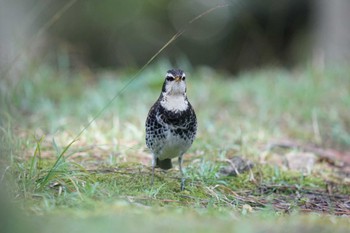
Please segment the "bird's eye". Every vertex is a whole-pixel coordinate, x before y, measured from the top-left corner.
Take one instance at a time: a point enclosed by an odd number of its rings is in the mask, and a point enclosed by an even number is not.
[[[174,81],[174,77],[171,76],[167,76],[166,79],[168,81]]]
[[[182,80],[185,81],[186,77],[184,76],[182,76]]]

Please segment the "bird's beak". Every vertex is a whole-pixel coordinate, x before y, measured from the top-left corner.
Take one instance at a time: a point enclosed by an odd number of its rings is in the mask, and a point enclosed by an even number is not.
[[[175,79],[176,82],[180,82],[181,80],[181,76],[176,76]]]

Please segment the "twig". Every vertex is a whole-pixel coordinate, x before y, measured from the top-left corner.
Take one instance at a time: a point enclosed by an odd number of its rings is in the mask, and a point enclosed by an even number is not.
[[[350,166],[350,153],[348,152],[341,152],[331,149],[325,149],[317,147],[313,145],[309,145],[300,143],[298,142],[287,140],[279,140],[281,141],[270,142],[266,147],[267,150],[270,150],[276,147],[287,148],[295,148],[310,152],[317,154],[320,158],[326,159],[333,162],[334,165],[335,163],[336,162],[341,162],[340,166]]]

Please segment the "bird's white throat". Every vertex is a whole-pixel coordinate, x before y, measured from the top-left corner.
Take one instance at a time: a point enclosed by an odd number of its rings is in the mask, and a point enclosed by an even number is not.
[[[186,95],[168,95],[165,93],[163,93],[163,99],[161,100],[161,104],[166,110],[171,111],[182,111],[186,110],[188,106],[188,102],[185,96]]]

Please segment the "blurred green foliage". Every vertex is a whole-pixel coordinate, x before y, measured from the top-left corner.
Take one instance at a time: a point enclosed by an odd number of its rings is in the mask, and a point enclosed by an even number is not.
[[[183,35],[165,50],[161,55],[172,61],[187,58],[194,65],[207,65],[235,72],[243,69],[247,69],[264,65],[294,65],[303,60],[308,52],[309,42],[310,1],[296,0],[268,0],[263,2],[251,0],[242,1],[238,0],[195,0],[191,1],[181,0],[145,0],[116,1],[110,0],[100,1],[86,0],[82,1],[78,0],[66,11],[57,17],[57,21],[46,30],[46,40],[40,47],[41,59],[58,65],[62,56],[69,58],[70,66],[95,68],[106,67],[123,67],[143,65],[151,57],[177,32],[183,28],[189,26]],[[50,21],[59,10],[75,0],[50,1],[36,0],[19,0],[7,5],[14,7],[20,5],[25,14],[21,18],[22,24],[32,22],[27,28],[33,30],[29,33],[35,34],[45,23]],[[220,4],[225,6],[209,13],[194,23],[189,25],[190,21],[202,13]]]

